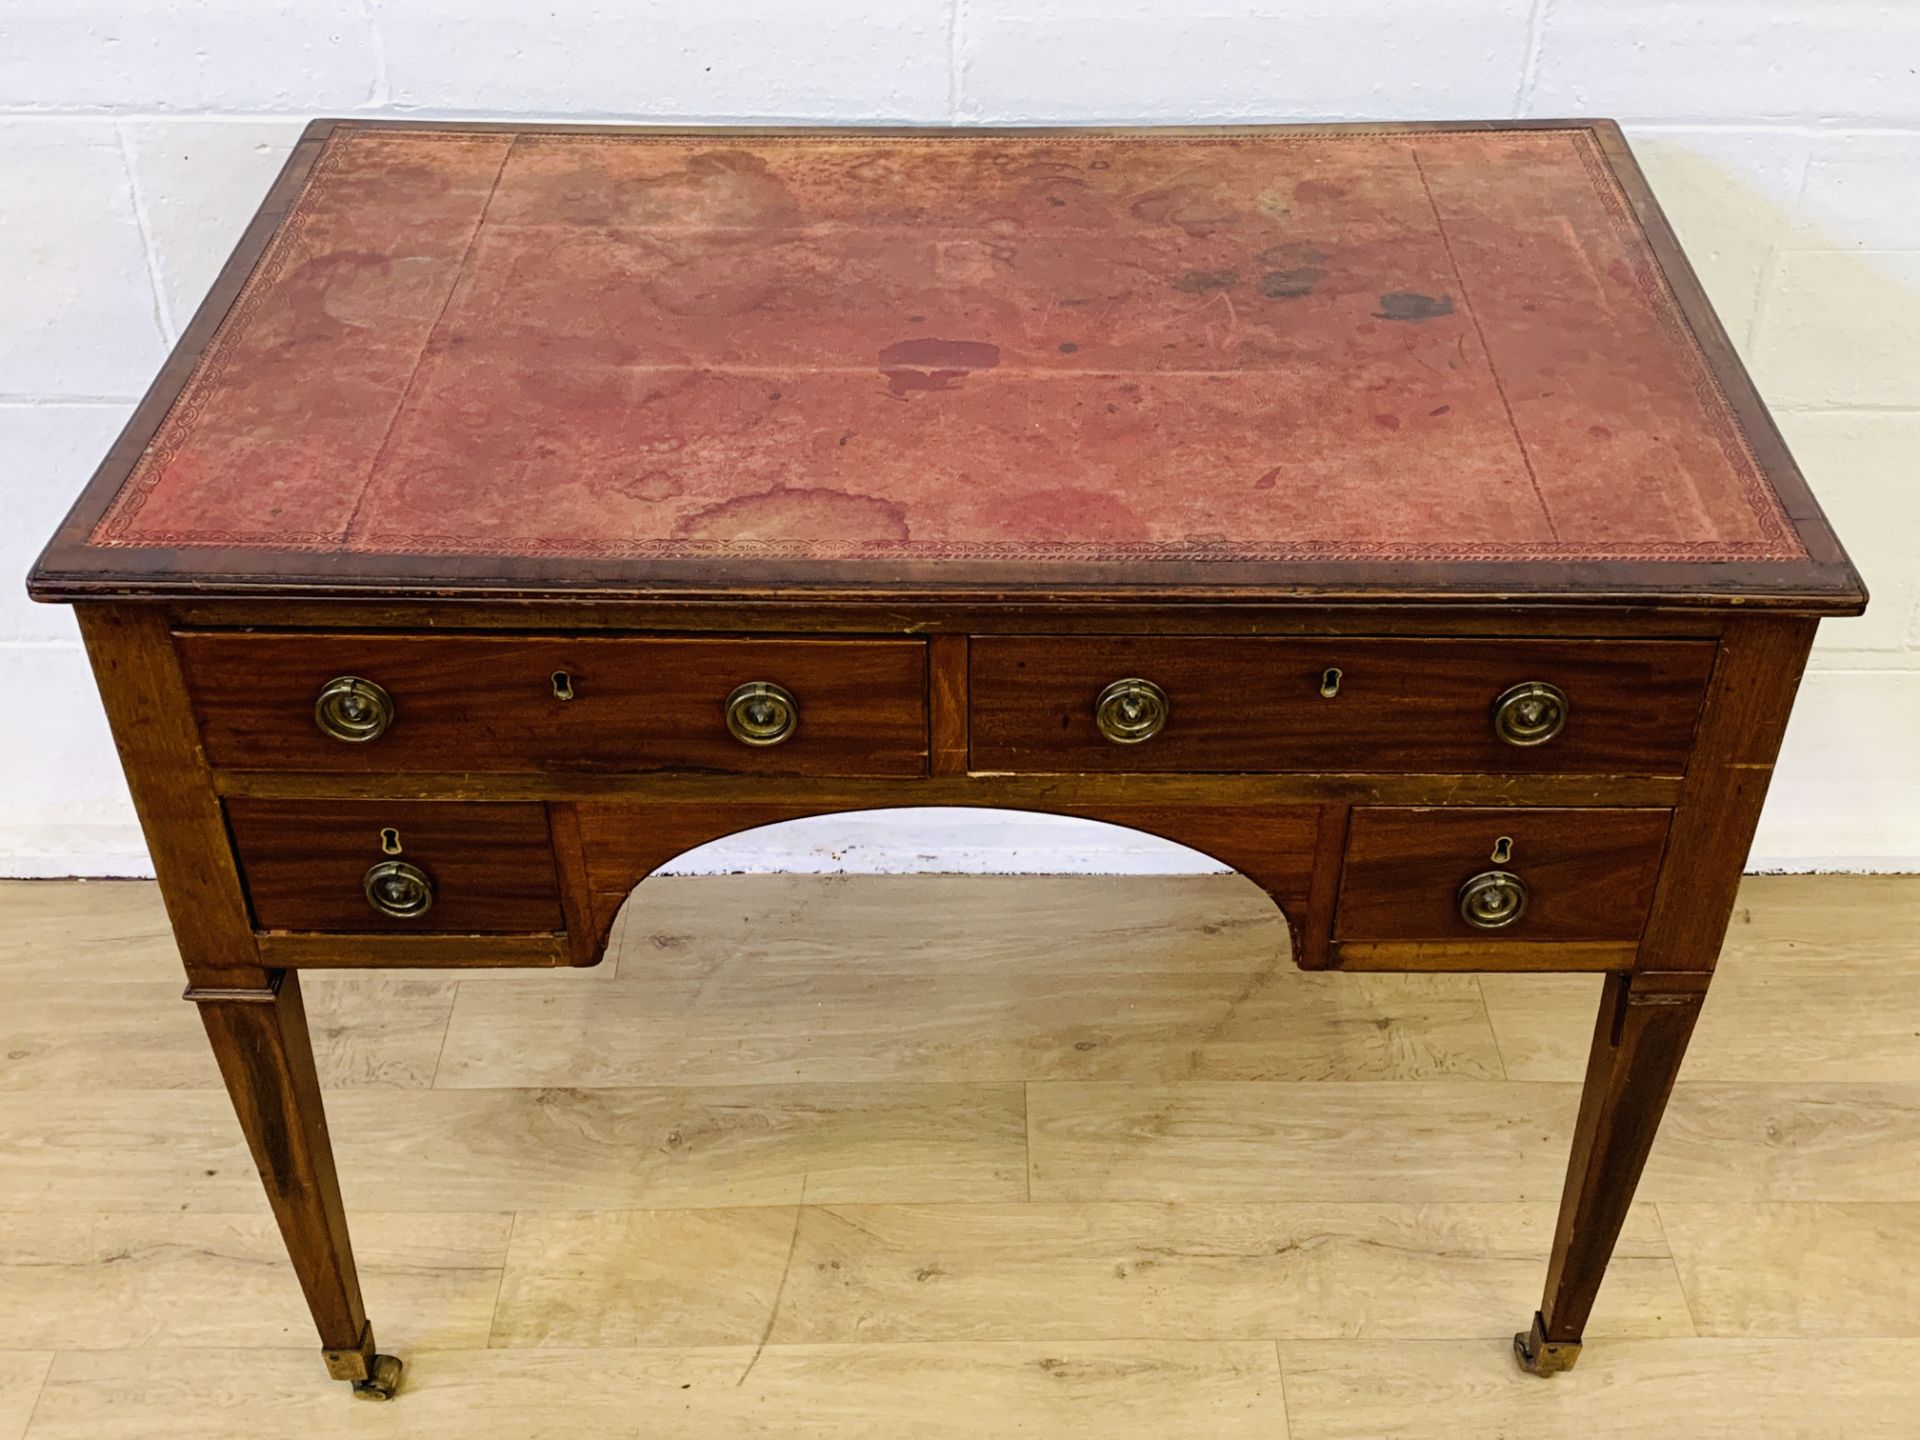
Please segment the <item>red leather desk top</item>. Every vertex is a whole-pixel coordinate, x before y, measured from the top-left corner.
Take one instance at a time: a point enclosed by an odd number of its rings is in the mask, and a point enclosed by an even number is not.
[[[1775,564],[1807,561],[1800,504],[1774,483],[1786,459],[1749,390],[1730,404],[1724,358],[1710,361],[1632,197],[1594,127],[1282,129],[1233,133],[699,134],[335,126],[282,186],[285,212],[179,393],[91,517],[79,546],[109,569],[114,551],[163,552],[159,568],[190,572],[195,551],[325,557],[268,564],[279,573],[405,573],[350,557],[469,557],[459,573],[485,574],[487,559],[640,561],[653,577],[691,560],[767,563],[804,580],[808,564],[1007,566],[1128,577],[1161,565],[1246,578],[1295,562],[1602,562]]]

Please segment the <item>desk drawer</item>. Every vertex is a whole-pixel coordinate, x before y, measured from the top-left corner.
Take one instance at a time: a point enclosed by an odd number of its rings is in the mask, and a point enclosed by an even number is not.
[[[1647,919],[1671,813],[1663,809],[1574,809],[1359,807],[1351,814],[1334,929],[1338,941],[1434,940],[1627,941],[1638,939]],[[1481,923],[1471,923],[1462,912],[1468,903]]]
[[[271,930],[355,932],[533,933],[565,929],[545,805],[531,803],[281,801],[236,799],[227,802],[228,821],[258,926]],[[403,916],[383,913],[369,895],[370,884],[394,908],[415,909],[424,896],[425,912]],[[388,872],[368,880],[375,867],[388,867]]]
[[[986,771],[1597,773],[1663,775],[1683,774],[1715,649],[1711,641],[1646,642],[1380,638],[1310,639],[975,637],[971,655],[971,766]],[[1121,744],[1103,734],[1095,713],[1107,688],[1132,677],[1151,682],[1165,697],[1165,723],[1147,739]],[[1504,696],[1510,733],[1528,740],[1525,686],[1549,686],[1564,698],[1563,724],[1538,743],[1512,743],[1495,726]]]
[[[624,637],[320,634],[181,633],[177,641],[208,755],[215,766],[306,771],[622,771],[671,769],[813,775],[909,775],[925,773],[927,749],[925,644],[917,640],[838,641]],[[729,698],[756,681],[787,693],[794,708],[792,730],[766,744],[740,739],[729,723]],[[346,699],[359,707],[345,727],[379,728],[371,738],[347,742],[321,728],[315,708],[328,684],[352,676],[379,688]],[[783,712],[760,705],[747,733],[761,740]],[[391,722],[365,725],[368,714],[384,706]],[[734,712],[740,720],[757,701],[745,695]]]

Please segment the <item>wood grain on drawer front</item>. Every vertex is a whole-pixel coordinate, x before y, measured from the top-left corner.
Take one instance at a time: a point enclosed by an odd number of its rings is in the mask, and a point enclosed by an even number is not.
[[[679,769],[779,774],[904,775],[924,773],[927,753],[925,645],[916,639],[840,641],[627,637],[317,634],[180,633],[177,642],[210,760],[221,767],[300,770],[601,771]],[[385,734],[364,743],[339,742],[316,727],[313,705],[323,685],[344,674],[374,681],[392,696],[396,718]],[[791,738],[770,747],[748,746],[728,733],[724,707],[736,685],[770,680],[794,694],[800,720]],[[556,698],[554,672],[569,675],[574,699]]]
[[[534,803],[233,800],[227,803],[228,821],[258,927],[275,930],[419,933],[523,933],[560,931],[565,928],[545,805]],[[394,919],[372,909],[362,886],[368,868],[393,858],[425,870],[435,887],[432,909],[416,919]],[[382,848],[382,830],[395,829],[402,853],[389,856]]]
[[[971,765],[989,771],[1235,771],[1604,773],[1666,775],[1683,773],[1715,648],[1712,641],[1596,641],[1520,639],[1035,637],[979,637],[971,645]],[[1096,699],[1110,682],[1131,676],[1153,681],[1169,695],[1169,717],[1161,732],[1143,743],[1118,746],[1102,737],[1093,721]],[[1570,717],[1560,735],[1535,748],[1500,741],[1492,726],[1492,706],[1509,686],[1543,680],[1567,692]],[[1322,696],[1323,676],[1341,670],[1337,695]]]
[[[1336,940],[1470,940],[1496,945],[1506,941],[1632,940],[1641,935],[1664,848],[1670,813],[1662,809],[1585,809],[1358,807],[1351,814],[1334,930]],[[1474,875],[1493,870],[1510,872],[1528,888],[1528,906],[1520,920],[1498,931],[1480,930],[1460,917],[1459,888]],[[1511,855],[1502,863],[1492,858],[1502,836],[1511,842]]]

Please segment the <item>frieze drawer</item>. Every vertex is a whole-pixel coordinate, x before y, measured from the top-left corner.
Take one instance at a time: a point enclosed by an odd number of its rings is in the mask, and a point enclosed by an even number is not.
[[[980,636],[973,639],[971,659],[971,765],[985,771],[1604,773],[1658,775],[1683,774],[1715,649],[1712,641],[1597,641],[1520,639],[1041,637]]]
[[[777,774],[901,776],[925,773],[927,752],[925,644],[916,639],[824,640],[537,636],[191,633],[176,637],[206,751],[215,766],[294,771],[646,771],[676,769]]]

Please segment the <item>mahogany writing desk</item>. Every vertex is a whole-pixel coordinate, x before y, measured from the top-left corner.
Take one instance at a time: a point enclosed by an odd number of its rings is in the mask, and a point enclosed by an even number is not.
[[[377,1351],[358,1288],[297,980],[305,966],[592,965],[631,887],[688,846],[789,817],[883,806],[980,804],[1094,817],[1181,840],[1250,876],[1285,913],[1300,966],[1339,970],[1601,971],[1607,974],[1543,1302],[1515,1351],[1538,1374],[1570,1366],[1707,985],[1817,618],[1859,613],[1866,597],[1730,348],[1614,125],[1592,122],[1121,132],[720,132],[319,122],[308,130],[212,294],[31,580],[36,596],[75,603],[197,1001],[336,1377],[385,1397],[400,1367]]]

